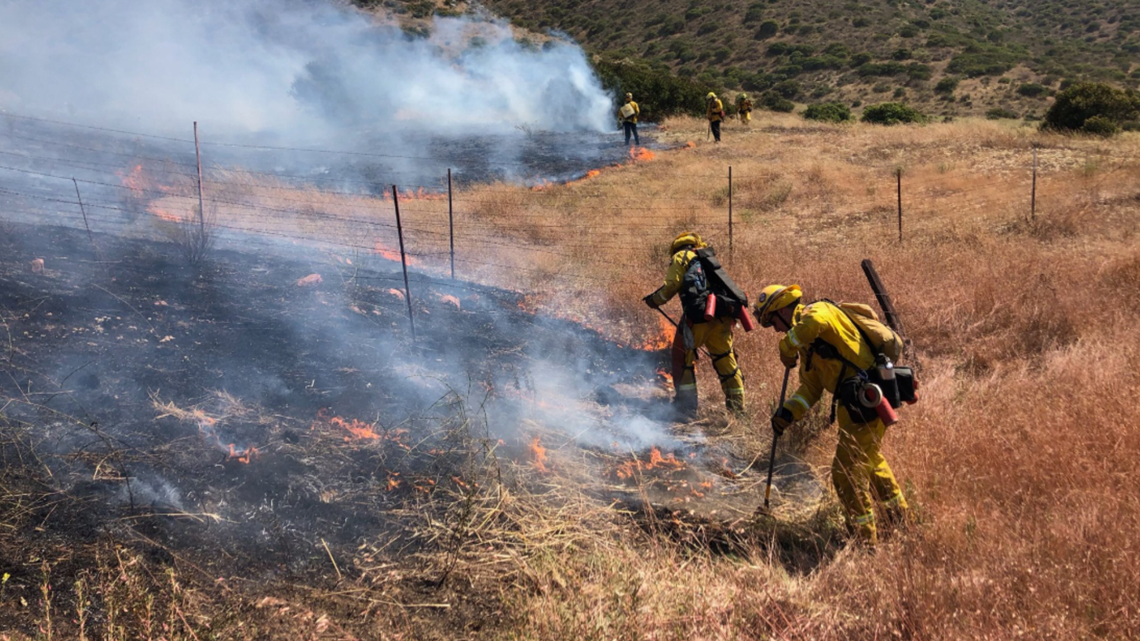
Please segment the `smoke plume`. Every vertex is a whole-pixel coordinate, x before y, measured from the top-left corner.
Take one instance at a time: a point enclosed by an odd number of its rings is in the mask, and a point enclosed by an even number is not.
[[[202,121],[215,134],[292,142],[374,139],[397,140],[403,135],[490,135],[526,131],[599,132],[609,127],[611,105],[578,46],[553,41],[541,47],[516,41],[507,23],[489,18],[434,18],[428,37],[407,34],[397,24],[320,0],[249,0],[235,3],[222,0],[103,0],[89,4],[58,0],[13,0],[0,4],[0,108],[27,114],[54,114],[78,122],[185,135],[187,122]]]

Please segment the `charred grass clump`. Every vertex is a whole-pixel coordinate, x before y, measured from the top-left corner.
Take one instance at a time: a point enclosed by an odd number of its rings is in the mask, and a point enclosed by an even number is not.
[[[169,638],[350,638],[814,638],[1136,638],[1140,625],[1140,551],[1135,534],[1140,522],[1137,388],[1140,256],[1136,243],[1138,141],[1125,135],[1107,143],[1052,135],[1006,122],[967,121],[913,128],[853,126],[807,128],[800,117],[768,114],[748,129],[726,122],[723,145],[695,145],[558,186],[483,185],[463,190],[456,201],[468,200],[457,241],[462,277],[527,291],[526,310],[571,319],[627,346],[658,338],[664,327],[638,300],[660,284],[672,236],[692,228],[714,243],[736,281],[752,294],[768,283],[799,283],[812,299],[871,301],[858,261],[873,258],[903,317],[921,367],[921,398],[888,433],[884,449],[917,515],[914,527],[889,533],[874,553],[848,544],[826,473],[837,441],[821,407],[781,441],[774,514],[753,515],[763,496],[768,427],[782,373],[771,332],[736,333],[751,415],[737,420],[720,409],[717,379],[699,362],[701,417],[694,427],[728,460],[721,492],[691,486],[669,501],[657,494],[665,476],[638,466],[629,478],[608,473],[622,457],[610,450],[573,448],[559,426],[520,420],[526,439],[499,444],[469,393],[447,396],[424,444],[378,438],[361,448],[337,439],[329,416],[260,427],[278,436],[261,456],[301,460],[317,451],[326,474],[303,475],[309,484],[326,477],[370,478],[345,494],[344,505],[389,502],[382,533],[338,540],[328,529],[291,541],[295,574],[224,572],[142,529],[94,522],[86,539],[52,524],[93,519],[85,497],[61,494],[14,408],[44,389],[9,386],[0,406],[5,464],[0,470],[0,554],[10,579],[0,593],[3,621],[29,637],[146,638],[139,630],[159,630]],[[360,244],[359,212],[383,210],[377,199],[322,195],[323,224],[274,217],[318,241]],[[195,408],[211,416],[257,416],[213,400],[156,396],[145,408],[197,436]],[[141,463],[80,420],[70,424],[94,443],[84,460],[108,484]],[[0,357],[30,348],[12,310],[0,310]],[[676,118],[662,135],[682,145],[703,135],[704,121]],[[446,203],[423,197],[408,217],[423,229],[446,213]],[[159,516],[152,507],[119,515],[221,528],[206,515]],[[734,249],[727,248],[725,164],[734,167]],[[898,242],[895,170],[904,167],[904,241]],[[1039,156],[1037,212],[1029,218],[1033,145]],[[426,256],[444,245],[425,234],[409,241]],[[279,186],[250,186],[248,194],[302,195]],[[811,479],[820,492],[796,492],[795,478]],[[496,358],[517,348],[491,341],[487,348]],[[358,415],[365,428],[381,434],[382,424]],[[256,232],[261,222],[247,218],[236,223]],[[12,357],[0,363],[21,380]]]

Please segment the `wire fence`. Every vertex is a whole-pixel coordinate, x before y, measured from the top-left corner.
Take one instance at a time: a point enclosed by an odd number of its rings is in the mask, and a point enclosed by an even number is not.
[[[90,233],[168,240],[181,225],[207,225],[221,243],[245,249],[303,245],[348,255],[403,263],[422,273],[508,286],[511,273],[540,279],[570,273],[584,280],[601,281],[582,268],[601,257],[628,255],[631,238],[671,238],[670,233],[694,226],[732,252],[740,230],[766,224],[786,207],[792,190],[805,194],[796,204],[815,213],[819,225],[896,227],[899,243],[933,230],[949,206],[960,216],[998,216],[1031,221],[1049,201],[1050,190],[1080,179],[1090,201],[1135,196],[1140,178],[1140,158],[1111,150],[1091,151],[1076,170],[1041,175],[1037,147],[988,170],[929,170],[913,174],[893,167],[868,168],[872,181],[842,190],[819,190],[810,182],[792,185],[773,172],[751,177],[725,164],[723,171],[669,176],[678,180],[699,180],[703,189],[644,193],[633,182],[619,190],[584,179],[554,186],[469,185],[457,191],[445,166],[436,185],[376,180],[360,181],[360,188],[314,187],[310,176],[206,165],[199,166],[192,140],[8,114],[9,128],[0,135],[0,199],[0,220],[86,229]],[[442,163],[438,158],[403,155],[202,141],[202,148],[233,147],[268,153],[364,156]],[[165,155],[133,154],[118,144],[134,137],[173,143],[181,150]],[[65,129],[59,136],[29,135],[11,122],[45,123]],[[112,145],[67,136],[69,130],[96,131],[117,141]]]

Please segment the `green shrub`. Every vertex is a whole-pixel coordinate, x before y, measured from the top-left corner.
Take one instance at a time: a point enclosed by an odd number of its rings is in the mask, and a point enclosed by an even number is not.
[[[1081,131],[1087,134],[1105,137],[1110,137],[1115,135],[1119,132],[1121,128],[1115,121],[1108,117],[1099,115],[1095,115],[1087,119],[1082,126]]]
[[[595,62],[594,66],[605,89],[613,96],[615,104],[619,104],[625,92],[633,93],[641,109],[641,119],[648,121],[655,121],[667,116],[682,114],[701,116],[705,110],[704,98],[711,87],[692,80],[670,74],[667,69],[654,68],[642,62],[631,62],[626,59],[602,59]]]
[[[772,89],[762,94],[758,103],[761,108],[767,109],[773,111],[787,113],[793,112],[796,105]]]
[[[1005,108],[1000,107],[996,107],[986,111],[985,115],[987,119],[995,120],[1002,119],[1016,119],[1020,117],[1017,113]]]
[[[1026,83],[1019,86],[1017,90],[1017,93],[1023,96],[1036,98],[1046,94],[1049,92],[1049,88],[1039,83]]]
[[[837,123],[847,121],[852,119],[850,108],[843,104],[835,102],[831,103],[816,104],[808,106],[802,115],[805,119]]]
[[[799,83],[793,80],[784,80],[774,85],[772,89],[774,91],[783,97],[789,99],[794,98],[801,93],[802,89]]]
[[[1118,89],[1102,83],[1078,83],[1059,93],[1045,116],[1042,128],[1066,131],[1084,131],[1101,135],[1108,128],[1103,124],[1105,120],[1112,124],[1114,133],[1121,123],[1137,119],[1140,115],[1140,97],[1134,92]],[[1099,118],[1088,130],[1085,125],[1092,118]]]
[[[954,56],[947,67],[947,70],[953,73],[974,77],[1003,74],[1014,66],[1019,60],[1019,56],[1006,48],[990,45],[974,44],[967,47],[965,51]]]
[[[869,63],[874,59],[872,54],[865,52],[859,52],[850,57],[850,66],[857,68],[865,64]]]
[[[779,24],[774,20],[769,19],[762,22],[755,34],[755,39],[760,40],[764,40],[772,37],[776,35],[779,29]]]
[[[947,94],[952,94],[956,89],[960,81],[959,78],[952,76],[947,76],[943,78],[935,85],[934,90],[936,93]]]
[[[746,24],[762,20],[765,9],[765,3],[761,2],[753,2],[746,11],[743,19],[743,23]]]
[[[928,119],[924,114],[909,106],[899,103],[882,103],[875,105],[869,106],[864,110],[862,118],[863,122],[887,125],[893,125],[903,123],[925,123]]]

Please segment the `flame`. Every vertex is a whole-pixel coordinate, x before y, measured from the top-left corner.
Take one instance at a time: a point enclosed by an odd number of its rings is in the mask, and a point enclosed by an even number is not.
[[[624,461],[613,470],[613,474],[619,479],[628,479],[634,477],[637,472],[655,470],[676,471],[686,469],[687,465],[684,461],[676,459],[673,453],[663,456],[659,448],[655,446],[650,449],[648,459],[644,461],[635,457],[631,460]]]
[[[456,309],[460,309],[460,302],[458,298],[454,296],[450,295],[438,295],[438,299],[443,303],[449,304],[453,305]]]
[[[401,262],[401,255],[399,251],[390,249],[381,240],[375,241],[373,251],[382,258],[386,260],[397,262]],[[420,262],[415,258],[405,254],[405,258],[407,265],[416,265]]]
[[[642,350],[647,351],[657,351],[665,349],[669,349],[672,345],[676,331],[676,327],[670,322],[662,316],[658,318],[659,326],[659,332],[656,336],[652,337],[636,347]]]
[[[121,172],[117,172],[124,186],[131,190],[133,197],[140,199],[148,199],[145,193],[152,185],[164,193],[171,193],[174,188],[160,184],[154,185],[152,180],[147,176],[142,164],[135,164],[130,173],[125,175]],[[148,203],[146,210],[160,219],[169,222],[182,222],[182,218],[157,207],[154,203]]]
[[[545,473],[549,471],[546,465],[546,457],[547,459],[546,449],[540,443],[540,437],[534,437],[529,446],[529,450],[535,469],[540,472]]]
[[[317,419],[311,426],[310,430],[316,430],[324,423],[331,427],[337,427],[345,430],[350,434],[343,437],[344,442],[351,442],[357,440],[390,441],[405,450],[411,451],[410,447],[404,442],[408,433],[406,429],[386,430],[379,432],[374,431],[374,425],[355,419],[345,419],[337,416],[329,417],[326,409],[322,408],[318,413]]]
[[[654,160],[656,156],[655,153],[643,147],[635,147],[630,147],[629,154],[631,160],[635,162],[640,161],[650,161]]]
[[[393,288],[389,288],[387,291],[388,294],[392,295],[401,300],[403,300],[405,297],[404,293],[400,290]]]
[[[685,148],[695,148],[697,144],[692,141],[687,141],[685,146],[687,147]]]
[[[314,273],[302,278],[298,280],[295,284],[300,287],[310,286],[322,283],[323,281],[322,277],[318,274]]]
[[[591,169],[586,172],[584,179],[593,178],[601,174],[601,169]]]
[[[224,444],[216,430],[217,419],[207,416],[199,410],[195,410],[194,413],[197,420],[199,432],[202,436],[227,453],[227,460],[234,460],[243,464],[249,464],[253,458],[259,454],[259,450],[255,447],[238,447],[233,443]]]
[[[674,386],[674,380],[672,374],[663,368],[660,368],[656,370],[657,375],[661,377],[663,387],[668,390],[672,390]]]

